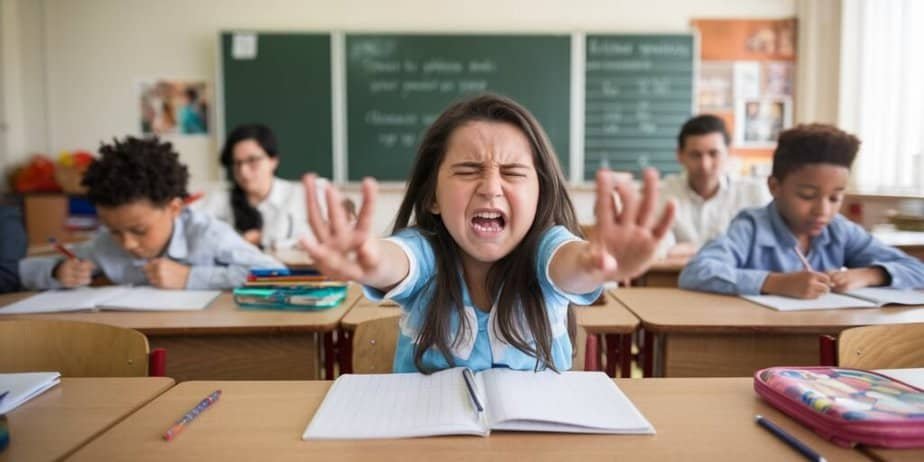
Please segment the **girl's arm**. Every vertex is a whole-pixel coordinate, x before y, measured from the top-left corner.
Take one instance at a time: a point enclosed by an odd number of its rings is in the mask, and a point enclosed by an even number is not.
[[[644,171],[643,195],[640,200],[634,188],[629,181],[617,181],[611,171],[602,169],[596,175],[596,197],[595,214],[597,221],[590,233],[592,241],[577,241],[565,245],[554,256],[550,264],[550,277],[560,289],[573,293],[586,293],[599,287],[604,281],[621,280],[638,276],[653,262],[658,243],[665,235],[673,222],[675,204],[671,201],[667,203],[660,217],[655,221],[654,211],[658,193],[658,173],[650,168]]]
[[[303,179],[307,196],[307,210],[308,220],[316,240],[302,239],[302,243],[318,270],[329,277],[341,280],[352,280],[385,292],[394,287],[409,274],[409,258],[398,245],[372,236],[370,231],[378,184],[371,178],[364,179],[362,185],[363,202],[354,227],[341,204],[343,195],[331,184],[326,190],[328,221],[322,217],[316,186],[316,176],[308,173]]]

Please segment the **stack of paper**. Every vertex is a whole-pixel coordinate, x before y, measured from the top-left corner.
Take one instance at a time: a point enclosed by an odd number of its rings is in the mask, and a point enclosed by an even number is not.
[[[26,402],[42,393],[60,382],[60,373],[56,372],[35,372],[31,373],[8,373],[0,374],[0,396],[4,396],[0,401],[0,414],[5,414],[15,409]]]

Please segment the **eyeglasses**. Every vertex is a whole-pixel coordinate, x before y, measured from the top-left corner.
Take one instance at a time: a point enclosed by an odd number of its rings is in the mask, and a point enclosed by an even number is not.
[[[241,160],[232,160],[232,166],[234,170],[239,170],[245,166],[249,168],[253,168],[268,158],[268,156],[253,155]]]

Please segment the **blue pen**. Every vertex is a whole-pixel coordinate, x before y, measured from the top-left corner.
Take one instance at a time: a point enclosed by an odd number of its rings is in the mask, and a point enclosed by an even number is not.
[[[806,459],[817,462],[824,462],[827,460],[811,448],[778,426],[760,415],[756,415],[755,420],[757,424],[763,427],[782,440],[791,447],[801,453]]]
[[[464,368],[462,372],[465,383],[471,398],[478,412],[483,412],[483,407],[477,394],[475,390],[474,383],[474,379],[470,369]]]

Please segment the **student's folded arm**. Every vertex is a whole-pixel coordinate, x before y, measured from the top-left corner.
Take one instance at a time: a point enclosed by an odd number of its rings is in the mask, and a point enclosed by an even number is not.
[[[884,270],[886,278],[885,285],[889,287],[901,289],[924,288],[924,263],[891,246],[887,245],[876,239],[854,223],[845,221],[846,236],[845,257],[845,265],[850,268],[859,268],[878,267]]]
[[[734,220],[726,233],[709,242],[689,261],[680,275],[678,285],[684,289],[730,294],[744,294],[748,295],[759,294],[769,271],[758,269],[746,269],[742,267],[747,258],[754,241],[755,225],[749,217],[739,217]]]

